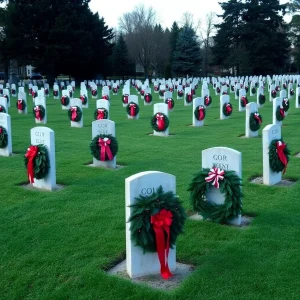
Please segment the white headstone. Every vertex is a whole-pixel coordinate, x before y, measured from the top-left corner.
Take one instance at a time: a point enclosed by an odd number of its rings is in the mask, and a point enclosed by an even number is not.
[[[8,106],[7,99],[4,97],[0,97],[0,107],[1,105],[0,109],[0,113],[4,113],[2,112],[8,113]],[[6,111],[3,111],[3,107],[4,109]]]
[[[202,105],[205,110],[204,101],[203,97],[198,97],[193,99],[193,105],[192,118],[192,122],[193,126],[198,127],[202,127],[204,124],[204,119],[202,120],[201,121],[196,118],[194,113],[197,108],[198,112],[202,107],[201,107]]]
[[[160,122],[159,119],[159,113],[163,113],[164,114],[168,117],[169,112],[168,109],[168,105],[164,103],[157,103],[155,104],[154,105],[154,115],[157,115],[157,123]],[[169,134],[169,127],[164,131],[153,131],[153,135],[158,136],[168,136]]]
[[[296,94],[295,107],[298,108],[300,107],[300,87],[297,87],[296,90]]]
[[[7,98],[7,106],[8,108],[11,107],[11,102],[9,89],[3,89],[3,97]]]
[[[246,107],[242,107],[241,102],[242,97],[246,97],[246,90],[244,89],[240,89],[239,92],[239,112],[247,110],[246,109]]]
[[[258,111],[258,107],[256,103],[255,102],[251,102],[246,105],[246,115],[245,132],[245,136],[248,138],[257,137],[258,135],[258,131],[252,131],[250,128],[250,118],[251,114],[256,112]]]
[[[128,105],[130,110],[131,110],[131,107],[134,107],[134,103],[135,104],[139,105],[138,96],[136,95],[130,95],[128,98],[128,103],[127,107]],[[139,119],[139,112],[136,116],[132,116],[129,114],[127,114],[128,119]],[[133,109],[135,108],[132,108]]]
[[[110,119],[109,114],[110,102],[106,100],[100,99],[96,101],[96,109],[100,109],[100,108],[102,109],[103,108],[107,110],[108,114],[107,120],[108,119]]]
[[[25,109],[23,110],[18,109],[18,113],[21,114],[27,114],[28,110],[27,103],[27,97],[25,92],[19,91],[18,95],[17,106],[21,108],[22,102],[25,103]]]
[[[276,97],[278,98],[273,99],[273,124],[276,124],[280,126],[282,125],[282,121],[277,120],[276,113],[276,112],[278,108],[278,107],[282,108],[282,99],[280,97]]]
[[[72,98],[70,101],[70,109],[72,110],[76,108],[77,105],[81,110],[82,114],[82,116],[79,122],[76,122],[71,120],[71,127],[73,127],[82,128],[83,126],[83,114],[82,103],[81,99],[77,98]]]
[[[46,101],[44,96],[39,96],[33,99],[35,100],[34,105],[35,105],[34,109],[39,109],[35,106],[42,105],[45,111],[45,113],[44,118],[41,120],[37,120],[39,119],[35,118],[35,123],[37,123],[46,124],[47,122],[47,114]]]
[[[185,87],[184,98],[184,106],[188,106],[192,105],[193,100],[192,102],[193,97],[191,89],[191,87],[187,87],[186,89]],[[187,97],[191,99],[191,101],[189,102],[187,101]]]
[[[12,155],[12,141],[11,122],[11,116],[6,113],[0,113],[0,126],[2,126],[6,131],[8,136],[7,145],[5,148],[0,148],[0,156],[4,156],[7,157]],[[4,177],[4,174],[3,175]]]
[[[172,191],[176,195],[176,177],[170,174],[156,171],[149,171],[136,174],[125,179],[125,194],[126,216],[126,258],[127,272],[130,278],[135,278],[153,274],[160,274],[160,265],[157,253],[143,253],[143,249],[138,246],[135,246],[135,243],[131,241],[130,224],[128,221],[132,213],[132,209],[130,206],[136,203],[136,198],[140,195],[146,196],[153,194],[159,186],[163,187],[164,192]],[[169,253],[168,262],[169,268],[172,273],[176,268],[176,250],[174,246],[174,249],[170,249]]]
[[[223,110],[223,106],[227,104],[230,104],[230,96],[228,95],[221,95],[220,100],[220,119],[223,120],[228,118],[231,116],[228,116],[224,115]]]
[[[69,110],[70,106],[70,98],[71,100],[69,90],[62,90],[62,97],[68,97],[69,99],[69,104],[67,105],[62,105],[62,110]],[[61,103],[63,103],[62,101],[61,99]]]

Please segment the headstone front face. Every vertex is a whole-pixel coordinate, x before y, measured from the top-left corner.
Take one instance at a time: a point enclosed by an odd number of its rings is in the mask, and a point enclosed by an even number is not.
[[[3,97],[0,97],[0,106],[2,106],[2,108],[3,106],[2,111],[4,107],[4,110],[5,108],[5,113],[8,113],[8,106],[7,99]],[[0,109],[0,113],[2,113],[2,112]]]
[[[108,119],[110,119],[109,114],[110,102],[106,100],[100,99],[96,101],[96,106],[97,110],[99,108],[103,108],[107,110],[108,114],[107,120]]]
[[[223,107],[225,103],[230,103],[230,96],[228,95],[222,95],[220,98],[220,119],[223,120],[228,118],[231,116],[226,116],[223,111]]]
[[[35,118],[35,123],[37,123],[46,124],[47,122],[47,113],[45,97],[41,96],[37,96],[39,97],[34,98],[35,103],[34,104],[35,106],[40,105],[42,105],[45,111],[45,114],[43,119],[41,120],[37,120],[39,119]]]
[[[83,126],[83,116],[82,103],[81,99],[76,98],[72,98],[70,101],[70,109],[73,109],[71,108],[77,106],[81,109],[82,115],[82,116],[80,120],[81,121],[76,122],[71,120],[71,127],[73,127],[82,128]]]
[[[204,101],[203,97],[198,97],[193,99],[193,105],[192,118],[192,122],[193,126],[198,127],[200,127],[204,125],[204,119],[200,121],[200,120],[195,117],[195,111],[197,107],[201,105],[201,106],[205,107],[204,105]]]
[[[130,102],[132,102],[138,105],[139,105],[138,96],[136,95],[130,95],[128,98],[128,105],[131,106]],[[134,116],[130,116],[132,115],[127,114],[128,119],[139,119],[139,113]]]
[[[11,107],[11,102],[9,89],[3,89],[3,97],[7,96],[7,101],[6,99],[7,103],[7,106],[8,108]]]
[[[239,112],[247,110],[246,109],[246,107],[242,107],[241,102],[242,97],[246,97],[246,90],[244,89],[240,89],[239,92]]]
[[[70,98],[71,100],[69,90],[62,90],[62,97],[68,97],[69,99],[69,104],[65,105],[62,105],[62,110],[68,110],[70,107]]]
[[[49,160],[50,166],[49,171],[45,178],[41,179],[34,179],[33,186],[40,189],[50,190],[54,190],[56,187],[56,172],[55,149],[55,134],[53,130],[49,128],[45,127],[36,127],[31,129],[30,133],[31,135],[31,145],[36,145],[43,144],[48,151]]]
[[[282,125],[282,121],[277,120],[276,113],[278,107],[281,107],[282,109],[282,99],[279,97],[278,97],[273,100],[273,124],[276,124],[280,126]]]
[[[0,148],[0,156],[4,156],[7,157],[12,155],[12,141],[11,134],[11,116],[6,113],[0,113],[0,126],[2,126],[6,131],[8,136],[7,137],[7,146],[4,148]]]
[[[156,115],[158,113],[162,113],[169,117],[168,105],[164,103],[156,103],[158,104],[154,104],[154,115]],[[169,127],[164,131],[157,131],[153,130],[153,135],[158,136],[168,136],[169,134]]]
[[[164,192],[171,191],[176,195],[176,177],[170,174],[156,171],[149,171],[136,174],[125,179],[125,194],[126,216],[126,258],[127,272],[130,278],[135,278],[160,273],[160,265],[157,253],[144,253],[141,247],[135,245],[135,243],[131,241],[130,224],[128,221],[132,212],[132,208],[128,206],[135,204],[136,202],[135,198],[141,195],[145,196],[150,195],[160,186],[163,187]],[[169,268],[172,273],[176,268],[176,251],[175,248],[170,250],[168,260]]]
[[[256,137],[258,136],[258,131],[252,131],[250,128],[250,118],[251,114],[256,112],[258,111],[258,107],[256,103],[252,102],[246,105],[246,116],[245,131],[245,135],[247,138]]]
[[[226,171],[235,171],[236,175],[242,178],[242,156],[241,152],[235,150],[227,147],[214,147],[212,148],[206,149],[202,151],[202,168],[208,168],[210,169],[214,167]],[[221,193],[219,189],[211,185],[207,194],[206,195],[207,200],[217,205],[221,205],[225,202],[225,198],[223,193]],[[231,220],[230,224],[237,225],[241,225],[241,214],[239,217]]]
[[[191,87],[187,87],[185,88],[184,97],[184,106],[187,106],[192,105],[192,101],[191,99],[191,102],[188,102],[186,98],[189,97],[192,99],[192,97],[193,99],[192,90],[191,92]]]
[[[262,139],[263,145],[263,183],[266,185],[273,185],[278,183],[281,182],[282,178],[282,174],[280,171],[279,173],[275,172],[270,168],[269,155],[269,147],[272,141],[276,139],[281,139],[281,126],[277,124],[268,124],[263,130],[263,141]]]
[[[97,135],[104,134],[109,134],[115,137],[115,122],[105,119],[101,119],[103,120],[97,120],[92,122],[92,139],[94,139]],[[114,156],[113,160],[104,161],[98,160],[94,157],[93,158],[93,165],[97,167],[108,168],[115,169],[116,167],[116,156]]]
[[[19,91],[18,95],[17,104],[18,113],[21,114],[27,114],[28,110],[27,104],[27,100],[25,99],[27,99],[26,94],[25,92]],[[22,102],[25,103],[25,108],[24,110],[20,109],[22,108],[21,105],[22,107]]]

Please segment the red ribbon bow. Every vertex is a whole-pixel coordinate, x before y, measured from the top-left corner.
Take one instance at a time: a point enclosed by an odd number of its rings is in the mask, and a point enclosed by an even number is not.
[[[214,186],[217,188],[219,188],[219,180],[223,180],[224,178],[223,174],[224,175],[225,174],[224,170],[220,170],[219,168],[213,168],[209,171],[208,175],[209,176],[205,178],[206,183],[207,182],[209,182],[213,181],[212,184]]]
[[[0,126],[0,134],[4,133],[3,132],[3,130]]]
[[[156,116],[158,129],[160,130],[164,130],[165,124],[164,116],[160,114],[157,114]]]
[[[205,105],[207,106],[208,105],[210,101],[209,96],[206,96],[205,99]]]
[[[103,138],[105,139],[100,138],[98,139],[98,143],[100,150],[100,159],[101,161],[105,161],[105,154],[107,154],[108,159],[111,160],[113,159],[113,156],[109,144],[110,146],[111,140],[108,138]]]
[[[85,97],[82,95],[80,95],[80,99],[83,103],[85,101]]]
[[[284,166],[283,174],[285,174],[288,162],[287,159],[286,155],[284,153],[284,149],[286,148],[286,144],[284,142],[278,141],[276,144],[276,150],[278,157]]]
[[[40,108],[37,106],[34,108],[35,114],[35,118],[40,121],[42,120]]]
[[[65,102],[66,96],[63,96],[61,100],[62,104],[65,105]]]
[[[25,157],[28,158],[27,172],[29,181],[30,183],[34,183],[34,160],[38,153],[38,147],[36,146],[30,146],[27,150]]]
[[[126,95],[127,96],[123,96],[123,101],[124,103],[128,103],[128,96]]]
[[[204,112],[203,107],[199,107],[198,112],[198,117],[201,122],[204,118]]]
[[[145,98],[145,102],[149,103],[150,102],[150,98],[148,94],[146,94]]]
[[[71,115],[71,120],[74,121],[76,119],[77,115],[77,107],[72,107],[71,110],[72,114]]]
[[[158,256],[160,263],[161,269],[160,271],[162,278],[166,280],[173,276],[169,269],[168,262],[168,258],[170,246],[170,227],[172,223],[172,218],[173,216],[171,212],[163,208],[159,213],[151,216],[151,224],[153,225],[153,229],[155,233],[156,243],[156,247]],[[164,237],[166,232],[166,238]]]
[[[18,110],[22,110],[23,106],[22,108],[22,104],[23,100],[18,100],[17,105]]]
[[[260,117],[259,113],[254,113],[254,117],[257,121],[260,125],[262,122],[262,121]]]
[[[243,97],[242,95],[241,99],[243,103],[244,106],[248,105],[247,104],[247,100],[244,95]]]
[[[172,100],[170,99],[167,100],[168,108],[170,111],[172,108]]]
[[[192,101],[192,94],[188,94],[188,102]]]
[[[130,109],[130,116],[134,116],[133,117],[135,116],[135,112],[136,106],[135,104],[131,104],[129,105]]]
[[[280,107],[280,108],[279,112],[282,117],[286,116],[285,115],[285,112],[283,108],[284,107]]]
[[[103,95],[102,98],[103,99],[108,100],[108,96],[107,95]]]
[[[232,108],[231,107],[228,103],[226,106],[226,113],[229,114],[232,112]]]
[[[97,120],[104,119],[104,110],[102,109],[98,109],[97,112]]]

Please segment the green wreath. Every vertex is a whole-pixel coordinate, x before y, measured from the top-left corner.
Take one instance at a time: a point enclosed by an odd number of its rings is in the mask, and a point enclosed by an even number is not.
[[[156,113],[155,113],[151,119],[151,125],[152,129],[158,132],[164,132],[169,126],[169,118],[164,113],[158,112]],[[164,127],[163,128],[159,128],[158,125],[157,120],[157,116],[163,116],[164,123]]]
[[[231,91],[234,92],[234,87],[235,89],[234,85],[231,85]]]
[[[298,104],[300,104],[300,93],[298,96]]]
[[[244,88],[246,92],[247,94],[249,89],[248,86],[245,86]]]
[[[108,138],[110,141],[109,147],[113,158],[115,157],[118,151],[118,143],[116,138],[109,134],[100,134],[93,138],[91,143],[90,144],[90,150],[93,157],[100,161],[101,157],[101,153],[100,155],[101,149],[103,147],[99,146],[99,141],[100,137],[102,139]],[[105,152],[105,161],[109,161],[110,160],[108,156],[107,152]]]
[[[173,109],[175,105],[175,101],[171,98],[167,98],[165,101],[166,104],[168,104],[168,108],[171,109]],[[171,102],[171,108],[169,108],[169,102]]]
[[[133,102],[129,102],[126,108],[126,111],[129,116],[131,116],[130,112],[131,110],[131,106],[134,105],[135,105],[135,109],[134,112],[135,112],[134,116],[137,116],[139,112],[140,108],[139,110],[139,105],[137,103]]]
[[[252,131],[254,132],[259,130],[262,122],[262,118],[260,114],[257,111],[250,114],[249,122],[249,126],[251,130]]]
[[[80,100],[82,101],[82,105],[86,105],[88,100],[86,95],[80,95]]]
[[[282,106],[284,111],[287,112],[288,111],[290,106],[290,102],[289,102],[288,98],[284,98],[282,102]]]
[[[70,102],[70,98],[67,96],[62,96],[61,100],[61,104],[64,106],[68,106]]]
[[[109,95],[104,95],[103,94],[102,99],[108,100],[109,101],[110,100]]]
[[[150,93],[146,93],[144,96],[144,101],[147,103],[151,103],[152,101],[152,95]]]
[[[244,108],[244,106],[245,108],[248,103],[248,100],[246,96],[242,96],[240,100],[241,106],[242,107]]]
[[[177,95],[179,97],[183,97],[184,93],[183,90],[178,90]]]
[[[199,105],[195,108],[194,113],[194,115],[196,119],[196,120],[201,121],[203,121],[205,119],[206,113],[205,107],[203,105]],[[201,119],[200,120],[199,111],[201,108],[203,112],[203,118]]]
[[[187,93],[185,96],[185,99],[187,103],[191,103],[193,101],[193,97],[192,94]]]
[[[159,96],[162,97],[164,96],[165,90],[159,90]]]
[[[122,97],[122,103],[124,104],[128,104],[129,95],[128,94],[124,94]]]
[[[59,92],[58,90],[53,90],[53,96],[56,97],[58,96]]]
[[[227,102],[223,104],[223,109],[222,107],[223,113],[225,116],[230,116],[232,113],[233,108],[231,103]],[[227,112],[226,108],[228,105],[231,109],[231,111],[229,112]]]
[[[266,99],[264,94],[260,94],[259,97],[259,104],[262,105],[265,103]]]
[[[0,124],[0,148],[5,148],[7,146],[8,142],[8,135],[6,129],[2,126]]]
[[[92,89],[91,93],[92,95],[92,96],[96,97],[98,93],[97,89]]]
[[[257,93],[256,92],[256,88],[254,87],[252,87],[251,92],[253,94]]]
[[[33,113],[36,118],[35,109],[38,109],[40,112],[40,119],[43,120],[45,116],[45,109],[43,105],[35,105],[33,108]]]
[[[210,106],[212,102],[212,97],[208,95],[207,94],[204,98],[204,102],[205,106]]]
[[[239,89],[236,89],[236,96],[239,97]]]
[[[282,114],[282,110],[284,112],[283,108],[279,106],[277,106],[276,113],[276,118],[279,122],[280,121],[284,120],[285,116],[283,112]]]
[[[293,89],[290,89],[290,95],[293,96],[294,96],[295,93]]]
[[[284,164],[281,161],[278,156],[277,152],[277,148],[276,146],[279,141],[283,143],[284,143],[282,139],[275,139],[270,143],[269,150],[269,163],[271,170],[278,173],[283,171],[285,168]],[[290,151],[287,146],[287,144],[283,152],[286,157],[288,163],[289,160]]]
[[[19,101],[22,101],[20,102],[21,106],[21,110],[24,111],[26,107],[26,103],[23,99],[19,99],[18,101],[17,99],[16,106],[18,110],[19,108]]]
[[[183,232],[183,228],[186,218],[186,214],[184,208],[183,208],[179,199],[172,191],[164,192],[162,186],[159,186],[151,195],[147,196],[140,195],[135,198],[136,202],[135,204],[129,206],[133,210],[128,220],[130,224],[131,240],[138,246],[142,248],[144,253],[149,252],[156,252],[156,239],[154,230],[151,224],[151,217],[164,209],[172,213],[172,223],[170,227],[170,248],[174,247],[178,235]]]
[[[46,148],[43,144],[38,144],[40,145],[34,145],[38,147],[38,152],[36,156],[33,161],[34,171],[34,178],[38,179],[42,179],[43,178],[48,174],[50,167],[49,157],[48,152]],[[26,169],[28,168],[28,158],[25,156],[24,157],[24,161]],[[26,150],[25,154],[26,156],[27,151]]]
[[[272,98],[274,98],[278,95],[277,94],[276,90],[272,90],[271,93]]]
[[[0,105],[0,113],[6,113],[6,110],[4,106]]]
[[[8,104],[10,101],[9,96],[6,94],[4,94],[3,97],[6,98]]]
[[[108,119],[108,110],[102,107],[98,107],[100,108],[96,108],[96,110],[94,112],[94,119],[97,120],[98,120],[98,110],[103,110],[103,115],[104,113],[103,119]]]
[[[78,106],[73,106],[69,108],[68,112],[68,116],[71,121],[75,122],[79,122],[81,120],[82,116],[82,111],[80,107]],[[72,109],[73,109],[76,108],[76,119],[75,117],[73,121],[72,119]]]
[[[234,171],[224,171],[223,180],[219,180],[219,184],[220,192],[224,193],[225,199],[225,204],[217,205],[206,200],[206,195],[212,183],[205,180],[209,175],[210,169],[206,168],[201,171],[195,175],[192,181],[189,186],[188,191],[191,191],[190,200],[194,210],[198,212],[205,219],[209,219],[216,223],[227,223],[232,219],[238,217],[242,212],[242,199],[243,195],[241,189],[241,179],[236,175]]]

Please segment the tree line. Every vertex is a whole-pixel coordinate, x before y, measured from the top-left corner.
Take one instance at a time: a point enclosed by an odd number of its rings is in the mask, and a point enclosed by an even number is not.
[[[6,4],[0,8],[0,61],[7,71],[10,60],[16,60],[19,65],[32,64],[39,71],[46,75],[51,82],[58,74],[67,74],[78,79],[93,78],[98,74],[105,76],[135,76],[137,68],[147,76],[207,76],[218,70],[225,74],[229,73],[237,75],[281,73],[300,70],[300,17],[297,13],[300,9],[300,0],[294,0],[283,5],[277,0],[231,0],[220,3],[224,13],[216,17],[213,13],[208,14],[204,22],[195,21],[193,15],[185,13],[180,21],[175,21],[170,28],[163,28],[158,20],[156,11],[143,5],[136,6],[132,11],[120,17],[118,30],[109,28],[101,14],[93,13],[89,7],[90,0],[0,0]],[[283,18],[286,13],[292,14],[292,20],[288,25]]]

